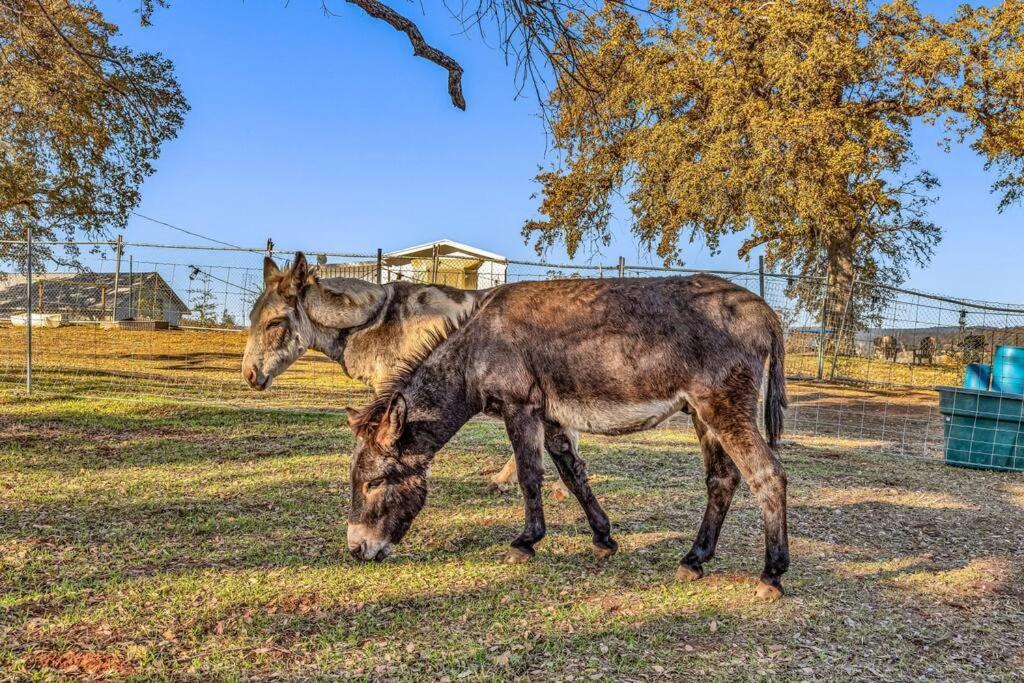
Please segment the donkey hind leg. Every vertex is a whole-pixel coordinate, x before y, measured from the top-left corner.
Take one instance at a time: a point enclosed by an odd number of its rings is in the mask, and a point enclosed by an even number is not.
[[[544,445],[544,423],[531,406],[507,406],[503,412],[506,428],[513,446],[519,482],[524,497],[525,513],[525,524],[523,532],[512,543],[504,561],[512,563],[527,561],[535,555],[533,546],[544,537],[546,530],[543,511],[542,492],[543,471],[542,456]]]
[[[506,491],[517,479],[516,457],[513,454],[508,460],[501,470],[490,478],[488,489],[494,491]]]
[[[610,536],[610,521],[591,490],[587,477],[585,461],[578,454],[578,433],[548,423],[545,427],[545,445],[557,468],[562,482],[567,489],[575,496],[585,513],[593,533],[593,554],[599,559],[606,559],[617,553],[618,545]]]
[[[721,527],[730,507],[734,493],[740,481],[740,471],[726,453],[720,442],[694,412],[691,416],[700,443],[705,465],[707,496],[707,506],[697,535],[690,550],[682,559],[676,575],[679,580],[688,581],[699,579],[704,575],[703,564],[714,557]]]
[[[489,481],[488,490],[506,492],[517,481],[517,472],[514,454],[506,463],[501,470],[492,476]],[[551,495],[554,499],[559,500],[569,497],[570,492],[559,478],[552,487]]]
[[[787,481],[779,460],[758,431],[756,423],[750,411],[744,410],[734,411],[730,414],[724,411],[716,410],[714,414],[715,421],[709,423],[746,481],[761,510],[765,532],[765,566],[756,593],[758,597],[771,600],[782,597],[781,577],[789,567],[789,557],[786,512],[786,495]]]

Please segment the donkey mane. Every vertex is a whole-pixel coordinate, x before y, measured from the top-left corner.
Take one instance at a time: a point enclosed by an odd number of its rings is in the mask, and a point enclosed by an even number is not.
[[[422,343],[406,357],[400,359],[396,362],[395,371],[382,386],[373,401],[358,411],[351,411],[350,426],[354,433],[359,436],[365,435],[378,427],[395,395],[404,389],[415,372],[452,334],[474,316],[490,300],[490,296],[484,296],[471,308],[455,320],[445,319],[439,328],[427,329],[422,336]]]

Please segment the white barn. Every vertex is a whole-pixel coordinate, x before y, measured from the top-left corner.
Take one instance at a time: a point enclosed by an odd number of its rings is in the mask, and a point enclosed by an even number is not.
[[[507,259],[501,255],[447,239],[436,241],[386,253],[382,257],[380,281],[384,283],[402,281],[447,285],[463,289],[484,289],[506,283]],[[320,277],[347,277],[376,281],[377,275],[377,262],[362,262],[326,264],[316,266]]]

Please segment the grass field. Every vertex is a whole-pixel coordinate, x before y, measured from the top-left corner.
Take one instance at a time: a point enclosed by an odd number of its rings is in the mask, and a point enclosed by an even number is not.
[[[834,380],[861,384],[929,388],[942,385],[960,386],[966,363],[917,365],[903,362],[892,362],[886,359],[851,356],[836,357],[833,369],[833,358],[829,353],[823,361],[823,378],[827,381]],[[817,353],[789,353],[786,359],[787,373],[791,376],[816,378],[819,362]]]
[[[422,680],[536,680],[1012,679],[1024,666],[1024,477],[885,458],[853,448],[845,441],[793,437],[782,448],[790,480],[792,568],[786,579],[787,598],[769,605],[752,599],[763,546],[759,518],[748,494],[739,494],[708,577],[695,584],[678,585],[672,575],[704,512],[703,479],[697,447],[688,433],[668,428],[618,439],[585,438],[581,447],[623,550],[604,565],[591,558],[586,524],[575,502],[547,500],[548,534],[530,565],[503,566],[498,559],[523,522],[520,498],[487,493],[482,474],[500,467],[510,450],[500,424],[473,421],[438,457],[433,469],[431,499],[395,557],[381,564],[356,564],[344,551],[349,434],[339,416],[183,405],[159,400],[124,402],[82,398],[0,399],[0,405],[0,679],[127,677],[209,680],[332,677]]]
[[[250,390],[241,378],[240,365],[246,341],[245,332],[220,330],[198,331],[118,331],[86,326],[39,329],[33,339],[34,383],[37,391],[113,397],[142,394],[249,405],[256,407],[300,405],[305,408],[336,409],[369,395],[364,386],[345,377],[333,362],[317,352],[308,354],[274,382],[278,391],[261,394]],[[21,387],[24,383],[25,329],[0,327],[0,382]]]

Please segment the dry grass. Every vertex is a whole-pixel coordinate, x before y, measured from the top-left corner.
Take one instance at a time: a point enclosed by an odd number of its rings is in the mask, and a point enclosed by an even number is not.
[[[825,379],[872,385],[882,385],[927,388],[943,385],[958,386],[962,381],[965,368],[965,363],[918,365],[903,362],[892,362],[886,359],[843,356],[836,358],[834,370],[832,355],[827,355],[824,361],[823,375]],[[817,377],[817,373],[819,361],[816,353],[792,353],[787,355],[787,371],[789,375],[810,378]]]
[[[590,558],[586,524],[575,503],[547,501],[549,534],[531,565],[507,566],[497,560],[523,521],[520,499],[486,493],[482,473],[499,467],[509,452],[501,425],[477,421],[468,425],[435,462],[430,501],[395,559],[378,565],[358,565],[343,552],[350,436],[339,417],[184,405],[155,400],[126,403],[95,399],[5,399],[0,408],[0,678],[112,677],[222,679],[339,677],[450,680],[506,679],[575,680],[1012,679],[1024,664],[1024,477],[895,460],[862,453],[821,437],[787,442],[782,453],[789,473],[793,562],[784,601],[766,606],[752,597],[763,546],[758,515],[748,495],[741,492],[724,530],[719,556],[702,582],[680,586],[673,579],[674,566],[694,534],[705,503],[699,455],[690,434],[667,428],[624,438],[588,438],[582,444],[596,490],[612,518],[623,552],[604,565]]]
[[[300,405],[306,408],[338,408],[368,395],[365,387],[344,377],[333,363],[320,354],[310,353],[274,382],[279,391],[263,394],[250,391],[241,378],[240,365],[246,339],[245,332],[218,330],[120,331],[88,326],[37,329],[33,341],[34,380],[37,391],[66,394],[122,397],[142,393],[161,396],[264,406]],[[24,383],[25,329],[0,327],[0,381],[15,385]]]
[[[34,360],[37,384],[44,389],[118,395],[140,386],[160,395],[187,397],[199,396],[262,405],[274,399],[266,398],[259,404],[240,379],[239,364],[245,343],[244,331],[121,331],[82,326],[51,329],[38,329],[34,336]],[[911,366],[872,359],[840,358],[835,377],[846,381],[920,386],[923,391],[941,384],[959,384],[963,370],[962,366]],[[315,353],[308,355],[278,380],[278,386],[302,398],[305,406],[312,400],[319,407],[330,407],[335,399],[362,391],[356,383],[346,382],[327,359]],[[23,371],[25,351],[25,329],[8,327],[0,329],[0,379],[17,384]],[[816,377],[817,356],[813,354],[790,354],[787,358],[787,373],[794,377]],[[905,391],[887,393],[890,400],[906,396]],[[860,394],[877,396],[887,392],[862,390]],[[828,377],[831,360],[825,369]]]
[[[367,401],[370,393],[360,384],[345,378],[335,365],[319,354],[310,353],[275,381],[275,391],[260,393],[249,390],[241,380],[239,364],[245,342],[245,333],[226,331],[193,331],[129,332],[86,327],[40,329],[35,336],[34,357],[36,391],[58,395],[115,397],[146,395],[224,403],[255,408],[282,407],[306,410],[338,410],[347,405],[359,405]],[[860,442],[860,446],[890,453],[932,457],[941,457],[942,422],[937,410],[937,395],[929,390],[885,390],[792,381],[788,384],[792,404],[787,416],[790,434],[819,435]],[[24,383],[24,329],[0,328],[0,385],[19,387]],[[793,354],[787,361],[789,375],[800,375],[815,358]]]

